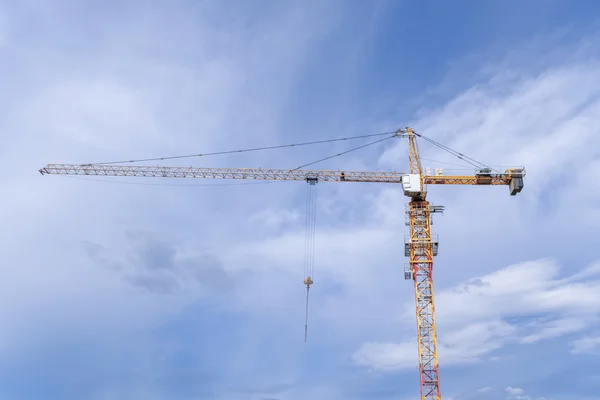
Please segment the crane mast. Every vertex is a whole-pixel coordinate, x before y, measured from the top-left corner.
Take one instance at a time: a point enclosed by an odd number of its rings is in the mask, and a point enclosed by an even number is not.
[[[410,198],[407,208],[409,235],[404,247],[405,256],[409,257],[409,264],[405,271],[405,279],[414,281],[421,397],[422,400],[441,400],[433,281],[433,258],[438,254],[438,241],[434,240],[431,231],[432,214],[443,212],[444,206],[430,204],[426,199],[426,184],[455,185],[504,185],[509,187],[510,196],[514,196],[522,190],[525,171],[524,167],[510,168],[503,172],[494,172],[488,167],[479,169],[474,175],[453,175],[448,176],[441,174],[427,175],[423,173],[416,138],[420,137],[433,142],[408,127],[403,130],[397,130],[393,136],[409,138],[409,173],[317,170],[242,168],[213,168],[123,165],[115,165],[111,163],[99,164],[49,164],[39,170],[40,174],[98,176],[227,179],[258,180],[282,180],[340,182],[372,182],[401,184],[405,195]],[[309,288],[312,281],[309,275],[303,283]]]
[[[416,310],[417,334],[421,395],[421,399],[433,399],[437,400],[441,399],[439,380],[439,367],[437,345],[437,333],[435,319],[434,292],[432,270],[433,272],[433,258],[437,253],[437,242],[434,251],[430,225],[432,211],[442,210],[438,208],[432,208],[426,199],[425,180],[423,174],[415,135],[411,128],[407,128],[406,133],[408,137],[409,147],[410,174],[407,180],[412,180],[411,191],[404,191],[411,199],[408,205],[409,235],[409,241],[405,245],[405,256],[408,249],[409,263],[409,270],[405,277],[414,279],[414,286]]]

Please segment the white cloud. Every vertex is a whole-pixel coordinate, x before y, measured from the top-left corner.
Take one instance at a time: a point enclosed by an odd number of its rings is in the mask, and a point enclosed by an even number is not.
[[[571,352],[574,354],[587,354],[600,355],[600,335],[596,336],[588,336],[575,340],[571,342]]]
[[[300,220],[300,216],[298,212],[284,209],[282,210],[275,210],[271,208],[267,208],[264,210],[250,216],[248,222],[262,228],[263,227],[269,230],[275,230],[283,227],[288,224],[296,223]]]
[[[465,364],[476,362],[489,353],[502,347],[518,329],[514,326],[500,321],[485,321],[487,322],[473,323],[462,328],[446,333],[442,339],[438,339],[438,350],[440,358],[446,366]],[[363,365],[379,370],[413,369],[418,362],[417,342],[415,337],[399,344],[370,342],[362,345],[353,356],[353,361],[358,365]]]
[[[508,395],[508,399],[521,400],[545,400],[545,398],[543,397],[530,397],[532,396],[526,394],[524,390],[522,388],[514,387],[508,386],[510,387],[505,388],[505,390]]]
[[[511,397],[517,396],[521,396],[525,393],[523,389],[519,388],[514,388],[510,386],[505,389],[505,390],[509,396],[513,396]]]
[[[538,331],[520,339],[520,343],[526,344],[529,343],[534,343],[541,340],[553,338],[573,333],[582,332],[595,323],[598,319],[594,316],[586,316],[588,317],[572,318],[566,317],[564,318],[541,323],[533,322],[530,326]]]
[[[580,274],[562,279],[558,278],[558,265],[550,260],[541,260],[510,266],[499,271],[473,279],[455,287],[441,291],[437,297],[439,359],[445,366],[477,362],[489,358],[490,354],[509,343],[526,344],[583,331],[596,323],[600,314],[600,299],[593,294],[600,291],[600,275],[596,274],[593,280],[579,281],[575,279],[597,271],[595,264]],[[370,342],[362,345],[352,357],[355,363],[381,370],[412,368],[417,361],[416,338],[411,338],[399,344]],[[412,305],[407,307],[404,320],[409,321],[413,314]]]

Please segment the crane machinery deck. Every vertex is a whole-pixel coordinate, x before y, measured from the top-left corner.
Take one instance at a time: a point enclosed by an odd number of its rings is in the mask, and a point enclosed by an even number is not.
[[[112,163],[78,164],[49,164],[39,170],[40,174],[127,177],[199,178],[216,179],[270,180],[292,180],[312,182],[373,182],[397,184],[401,185],[405,196],[410,199],[407,208],[409,235],[404,245],[405,254],[410,261],[404,272],[405,279],[414,281],[421,399],[441,399],[433,280],[432,276],[433,258],[438,254],[438,242],[433,237],[431,231],[432,214],[443,212],[444,208],[430,203],[427,199],[427,185],[457,185],[508,186],[510,195],[514,196],[524,188],[525,167],[510,168],[500,172],[434,141],[408,127],[384,134],[366,135],[360,137],[390,134],[387,138],[368,144],[373,144],[395,137],[406,137],[409,144],[409,173],[317,170],[291,169],[214,168],[116,165]],[[423,170],[417,144],[417,137],[437,146],[476,167],[474,175],[444,175],[436,171],[433,176]],[[315,142],[247,150],[260,150],[351,139],[343,138]],[[304,282],[309,287],[313,282],[309,275]],[[168,158],[156,158],[142,161],[163,160]],[[213,153],[218,154],[241,152],[237,151]],[[181,158],[195,156],[191,155],[171,158]]]

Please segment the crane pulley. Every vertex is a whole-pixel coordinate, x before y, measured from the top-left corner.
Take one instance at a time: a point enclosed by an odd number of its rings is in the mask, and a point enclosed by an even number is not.
[[[391,132],[297,144],[304,145],[375,136],[387,135],[383,139],[292,169],[230,168],[216,168],[122,165],[111,163],[79,164],[49,164],[39,170],[40,174],[95,176],[230,179],[282,181],[287,180],[308,181],[305,263],[305,283],[307,290],[305,337],[306,341],[308,317],[308,294],[314,278],[314,197],[314,187],[317,182],[372,182],[400,184],[405,195],[410,198],[407,211],[409,223],[409,238],[405,246],[405,254],[411,259],[405,277],[414,281],[417,327],[421,399],[440,400],[439,371],[432,272],[433,268],[433,258],[437,255],[438,243],[431,238],[431,214],[444,210],[439,206],[434,206],[427,201],[427,185],[508,185],[510,194],[514,196],[522,190],[525,171],[523,167],[510,168],[500,172],[418,133],[409,127]],[[409,173],[318,170],[304,170],[303,167],[360,149],[396,137],[409,138]],[[423,170],[417,144],[417,137],[457,157],[475,168],[475,173],[471,175],[446,175],[437,172],[432,175]],[[261,150],[296,146],[288,145],[194,155],[127,161],[131,163],[138,161],[149,161]]]

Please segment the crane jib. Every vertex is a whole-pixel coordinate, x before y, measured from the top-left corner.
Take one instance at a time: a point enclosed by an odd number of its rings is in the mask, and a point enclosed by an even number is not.
[[[511,185],[511,194],[520,192],[523,187],[523,178],[525,174],[523,168],[512,168],[503,173],[493,174],[458,175],[442,175],[424,176],[422,180],[418,175],[398,172],[379,172],[316,170],[292,170],[252,168],[211,168],[189,167],[145,166],[78,164],[50,164],[39,170],[40,174],[103,176],[130,177],[196,178],[213,179],[279,180],[305,180],[309,178],[315,178],[324,182],[360,182],[393,183],[403,184],[407,194],[422,190],[417,182],[421,182],[425,185]],[[415,190],[409,190],[416,186],[420,187]]]

